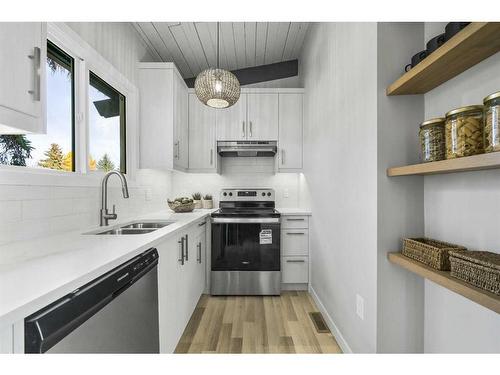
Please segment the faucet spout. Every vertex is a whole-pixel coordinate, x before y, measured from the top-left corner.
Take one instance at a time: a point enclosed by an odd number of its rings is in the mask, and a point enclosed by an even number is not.
[[[113,205],[113,211],[111,214],[108,212],[107,201],[107,189],[109,177],[114,174],[120,178],[122,189],[122,193],[124,198],[129,198],[129,193],[128,188],[127,181],[124,174],[118,171],[109,171],[103,178],[101,184],[101,198],[100,221],[100,226],[107,226],[109,221],[117,218],[114,207]]]

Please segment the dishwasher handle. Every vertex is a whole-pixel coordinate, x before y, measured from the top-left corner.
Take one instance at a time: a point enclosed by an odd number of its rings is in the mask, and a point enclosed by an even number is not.
[[[158,263],[158,253],[156,249],[150,249],[106,273],[31,315],[25,318],[25,353],[44,353],[81,325],[146,274],[156,268]]]

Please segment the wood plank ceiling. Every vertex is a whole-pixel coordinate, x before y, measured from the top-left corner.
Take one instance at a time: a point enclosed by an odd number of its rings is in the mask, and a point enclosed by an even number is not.
[[[232,70],[298,59],[307,29],[309,23],[293,22],[220,22],[220,67],[225,69]],[[175,63],[184,78],[195,77],[198,73],[207,68],[216,66],[216,37],[217,23],[213,22],[136,22],[134,26],[149,48],[154,57],[160,61]]]

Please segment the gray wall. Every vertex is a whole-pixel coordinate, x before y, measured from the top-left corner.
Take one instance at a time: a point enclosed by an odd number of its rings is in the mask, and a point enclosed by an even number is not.
[[[354,352],[376,352],[376,299],[377,171],[377,69],[376,65],[377,43],[377,25],[373,23],[315,23],[310,26],[301,56],[300,76],[304,82],[305,92],[305,151],[304,184],[308,187],[313,215],[311,231],[311,260],[312,274],[311,285],[339,330]],[[356,315],[356,294],[364,297],[364,321]]]
[[[422,23],[378,23],[377,62],[378,71],[377,108],[377,150],[378,168],[377,191],[378,202],[377,209],[377,255],[377,352],[423,352],[424,312],[423,308],[424,296],[424,284],[423,279],[388,262],[387,253],[401,249],[401,238],[407,236],[422,236],[424,231],[423,178],[419,176],[396,178],[388,178],[386,174],[387,167],[417,163],[419,159],[418,131],[419,125],[423,120],[424,102],[422,95],[388,97],[385,91],[387,86],[400,76],[411,55],[422,45],[424,28]]]
[[[483,249],[500,253],[499,227],[500,223],[500,172],[496,170],[488,171],[429,176],[425,178],[425,232],[427,236],[465,245],[472,249]],[[500,352],[500,315],[433,283],[426,281],[425,286],[425,352]],[[482,99],[487,95],[500,89],[500,52],[424,95],[425,101],[425,118],[441,116],[448,110],[470,104],[482,104]],[[443,24],[425,24],[426,34],[430,37],[440,32]]]

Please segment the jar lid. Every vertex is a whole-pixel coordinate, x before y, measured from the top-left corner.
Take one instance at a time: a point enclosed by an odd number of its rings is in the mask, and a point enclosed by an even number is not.
[[[476,111],[481,110],[481,112],[484,108],[484,106],[482,105],[469,105],[471,106],[466,106],[458,108],[455,109],[448,112],[447,112],[445,116],[448,117],[457,114],[465,112]]]
[[[483,99],[483,103],[485,103],[493,99],[500,98],[500,91],[498,92],[496,92],[489,95]]]
[[[421,123],[420,127],[423,127],[432,124],[437,124],[441,123],[444,124],[445,120],[445,118],[439,117],[440,118],[435,118],[427,120]]]

